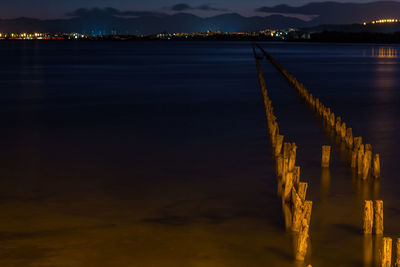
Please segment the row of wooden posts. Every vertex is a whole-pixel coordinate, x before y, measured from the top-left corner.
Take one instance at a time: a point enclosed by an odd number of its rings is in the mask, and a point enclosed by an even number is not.
[[[276,158],[278,181],[278,194],[281,194],[286,226],[296,232],[300,231],[297,243],[296,256],[296,260],[304,260],[307,250],[307,243],[312,205],[312,201],[306,201],[305,198],[308,184],[300,182],[300,167],[295,166],[296,151],[297,147],[294,143],[283,143],[283,137],[279,132],[279,128],[274,115],[272,105],[267,93],[265,82],[257,56],[253,47],[262,92],[266,109],[269,131]],[[271,56],[258,46],[265,56],[287,79],[292,84],[299,94],[336,133],[337,135],[351,152],[351,168],[357,169],[357,173],[364,181],[368,178],[372,169],[372,175],[375,179],[380,178],[380,163],[379,154],[375,154],[372,163],[372,148],[371,144],[362,144],[362,137],[353,137],[352,128],[347,128],[345,123],[339,116],[335,117],[335,114],[316,97],[309,93],[302,83],[298,82],[296,78],[288,72]],[[372,200],[365,200],[363,223],[364,234],[372,234],[373,229],[376,235],[383,235],[383,200],[375,200],[374,205]],[[383,237],[380,253],[381,255],[380,265],[386,267],[391,267],[392,251],[392,239],[389,237]],[[321,166],[325,168],[329,167],[331,146],[322,146],[322,153]],[[396,265],[400,267],[400,238],[398,238],[396,245]],[[284,205],[291,203],[292,209]],[[283,153],[281,153],[282,145],[283,144]],[[291,210],[293,214],[289,214]]]
[[[264,101],[269,134],[271,141],[276,162],[277,177],[278,183],[278,193],[282,198],[282,207],[284,212],[286,228],[298,234],[296,235],[295,248],[295,259],[299,261],[304,261],[307,253],[309,238],[309,230],[312,208],[312,201],[306,200],[306,195],[308,184],[305,182],[300,182],[300,167],[296,165],[296,154],[297,148],[296,143],[284,142],[284,136],[280,134],[276,116],[274,115],[272,103],[268,95],[265,82],[261,68],[254,48],[253,48],[259,79],[262,95]]]
[[[346,123],[342,120],[340,116],[335,116],[332,110],[322,103],[322,101],[308,92],[304,85],[297,80],[294,76],[287,71],[270,55],[265,51],[262,47],[258,46],[265,56],[283,75],[290,82],[307,104],[311,106],[328,125],[335,130],[337,135],[346,145],[348,149],[352,150],[351,163],[351,167],[357,169],[357,173],[363,180],[367,179],[372,169],[372,174],[374,178],[380,178],[380,163],[379,154],[375,154],[372,163],[372,148],[371,144],[363,144],[362,141],[363,141],[362,137],[353,137],[353,133],[352,128],[346,126]],[[323,155],[329,155],[330,151],[327,147],[325,147],[326,151],[323,150]],[[326,166],[326,161],[322,163]]]

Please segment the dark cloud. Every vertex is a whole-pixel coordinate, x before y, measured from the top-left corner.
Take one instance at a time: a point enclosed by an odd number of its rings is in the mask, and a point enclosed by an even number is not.
[[[81,8],[74,11],[66,14],[67,16],[78,17],[130,17],[151,16],[164,16],[165,14],[163,13],[147,11],[121,11],[117,9],[108,7],[106,8]]]
[[[167,8],[168,9],[174,11],[183,11],[192,10],[211,11],[225,11],[228,9],[220,8],[216,8],[211,6],[207,4],[205,4],[198,6],[191,6],[188,4],[183,3],[179,3]]]

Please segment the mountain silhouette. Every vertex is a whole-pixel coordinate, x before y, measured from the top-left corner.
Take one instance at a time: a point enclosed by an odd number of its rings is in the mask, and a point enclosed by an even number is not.
[[[165,32],[199,32],[219,30],[224,32],[247,31],[257,31],[265,29],[276,29],[313,27],[325,24],[331,24],[335,25],[360,23],[383,18],[396,18],[400,11],[400,2],[388,1],[366,3],[344,3],[330,2],[312,3],[297,7],[286,5],[279,5],[271,7],[259,7],[257,11],[266,13],[266,16],[245,17],[234,13],[229,13],[205,18],[186,13],[169,14],[157,12],[122,11],[112,8],[104,8],[80,9],[68,14],[69,18],[63,19],[44,20],[31,18],[0,19],[0,32],[51,32],[55,33],[68,32],[77,32],[87,34],[108,34],[112,33],[125,34],[149,34]],[[299,14],[313,17],[308,22],[295,17]]]

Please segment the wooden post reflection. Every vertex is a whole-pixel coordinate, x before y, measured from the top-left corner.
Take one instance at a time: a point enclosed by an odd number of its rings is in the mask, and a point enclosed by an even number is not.
[[[372,235],[364,235],[363,244],[363,262],[365,267],[371,267],[373,263],[373,242]]]
[[[327,198],[328,198],[330,189],[330,169],[328,168],[322,168],[321,171],[321,199],[324,200]]]

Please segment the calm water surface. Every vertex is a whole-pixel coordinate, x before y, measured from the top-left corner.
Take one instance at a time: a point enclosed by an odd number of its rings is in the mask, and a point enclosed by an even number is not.
[[[2,127],[0,133],[0,266],[304,266],[293,261],[293,235],[285,230],[281,201],[277,195],[274,162],[266,129],[265,115],[250,43],[182,42],[136,43],[120,42],[0,42],[0,114]],[[298,145],[298,161],[302,171],[302,180],[309,182],[308,198],[314,202],[311,226],[311,248],[306,263],[315,266],[373,266],[378,240],[364,238],[362,232],[362,203],[364,199],[384,199],[385,235],[395,238],[400,237],[400,207],[398,167],[400,156],[400,126],[399,117],[400,85],[399,46],[384,45],[262,43],[263,47],[338,114],[352,127],[355,136],[360,135],[381,155],[382,180],[361,183],[347,166],[348,154],[269,62],[262,62],[265,78],[282,134]],[[330,172],[320,172],[320,146],[331,143],[333,148]]]

